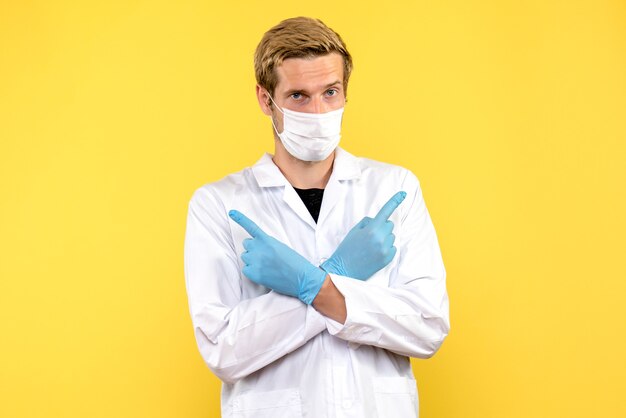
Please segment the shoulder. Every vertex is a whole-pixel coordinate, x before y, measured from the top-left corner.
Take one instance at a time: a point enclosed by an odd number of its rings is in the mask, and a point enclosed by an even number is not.
[[[246,178],[250,176],[250,167],[247,167],[237,172],[232,173],[216,181],[206,183],[196,189],[192,194],[190,200],[190,205],[196,205],[205,207],[210,206],[223,206],[225,202],[231,201],[244,187],[247,182]]]
[[[419,181],[417,176],[408,168],[398,165],[363,157],[357,157],[361,171],[362,176],[368,180],[377,179],[392,184],[405,186],[411,189],[419,189]]]

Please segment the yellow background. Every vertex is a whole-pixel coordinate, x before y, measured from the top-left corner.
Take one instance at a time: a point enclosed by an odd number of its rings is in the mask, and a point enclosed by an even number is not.
[[[266,151],[273,151],[270,122],[259,109],[254,96],[253,52],[264,31],[285,18],[300,15],[318,16],[342,35],[355,59],[341,144],[352,153],[408,167],[419,176],[447,266],[452,332],[435,358],[413,362],[420,393],[421,417],[626,417],[626,268],[624,263],[626,224],[626,1],[531,1],[293,2],[20,1],[1,1],[0,12],[0,417],[214,417],[219,411],[219,382],[205,366],[195,345],[184,286],[183,245],[188,200],[197,187],[253,164]]]

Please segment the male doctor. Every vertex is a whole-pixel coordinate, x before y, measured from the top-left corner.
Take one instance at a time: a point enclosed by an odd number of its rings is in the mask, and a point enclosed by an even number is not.
[[[301,17],[284,20],[265,34],[255,51],[256,93],[260,108],[271,120],[276,153],[263,155],[255,165],[197,189],[190,199],[185,244],[185,272],[190,311],[198,347],[208,367],[222,380],[222,417],[418,417],[418,395],[409,357],[429,358],[438,350],[449,331],[449,311],[444,268],[436,235],[416,176],[405,168],[354,156],[338,146],[352,59],[341,37],[319,20]]]

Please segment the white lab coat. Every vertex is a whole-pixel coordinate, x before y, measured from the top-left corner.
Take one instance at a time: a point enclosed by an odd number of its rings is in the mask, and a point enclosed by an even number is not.
[[[331,176],[325,190],[317,225],[297,194],[267,153],[253,166],[197,189],[189,202],[184,258],[187,295],[198,348],[206,364],[222,381],[222,417],[418,417],[418,397],[409,357],[429,358],[438,350],[449,330],[449,309],[444,267],[435,231],[424,202],[418,180],[413,173],[401,167],[354,156],[338,146]],[[264,231],[287,245],[317,266],[330,256],[352,227],[365,216],[374,217],[391,196],[401,190],[407,191],[407,197],[391,216],[398,251],[393,261],[366,281],[330,274],[332,281],[345,298],[348,317],[343,325],[324,316],[298,299],[280,294],[250,281],[242,273],[242,241],[250,235],[228,217],[228,210],[237,209],[258,224]]]

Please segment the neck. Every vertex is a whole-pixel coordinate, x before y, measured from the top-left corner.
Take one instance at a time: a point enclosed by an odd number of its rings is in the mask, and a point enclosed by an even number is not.
[[[278,138],[275,144],[275,153],[272,159],[273,161],[293,187],[303,189],[317,188],[322,189],[326,187],[332,171],[335,154],[335,150],[324,160],[311,162],[299,160],[288,153]]]

